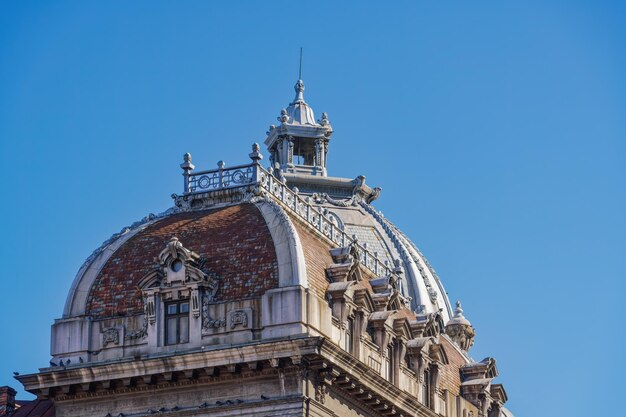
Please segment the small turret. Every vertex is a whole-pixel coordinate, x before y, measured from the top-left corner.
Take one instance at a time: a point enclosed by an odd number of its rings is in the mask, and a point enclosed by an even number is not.
[[[266,138],[265,143],[270,153],[270,160],[276,175],[278,172],[319,176],[327,176],[326,162],[328,149],[328,142],[333,131],[327,113],[322,113],[321,119],[316,121],[313,110],[306,102],[304,98],[304,83],[299,79],[294,87],[296,95],[294,99],[287,108],[282,109],[278,118],[280,125],[271,125]]]
[[[454,316],[447,322],[445,329],[446,334],[462,349],[465,351],[469,351],[474,342],[475,331],[471,324],[463,315],[463,311],[461,307],[461,301],[456,301],[456,308],[454,312]]]

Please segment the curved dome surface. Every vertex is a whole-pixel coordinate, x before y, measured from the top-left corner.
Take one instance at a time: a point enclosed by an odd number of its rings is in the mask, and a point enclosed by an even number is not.
[[[99,256],[89,262],[81,269],[69,294],[64,317],[90,316],[94,319],[142,314],[141,281],[155,267],[158,254],[172,237],[177,237],[185,247],[197,253],[202,260],[203,270],[221,282],[214,301],[229,301],[259,296],[269,289],[295,284],[310,288],[322,298],[329,283],[326,277],[326,268],[333,263],[329,251],[335,246],[291,213],[279,207],[272,207],[263,202],[255,204],[246,203],[206,210],[172,213],[130,230],[107,245]],[[414,244],[392,224],[368,205],[337,206],[327,201],[319,204],[348,235],[352,236],[388,265],[400,260],[404,270],[401,288],[402,293],[411,299],[412,310],[425,313],[441,311],[446,322],[451,316],[448,298],[436,274]],[[293,234],[291,243],[285,241],[288,233]]]
[[[191,212],[177,213],[159,220],[128,240],[109,258],[93,283],[87,302],[86,314],[96,318],[137,314],[142,313],[141,293],[138,289],[140,282],[155,266],[157,257],[171,237],[177,237],[182,244],[200,255],[202,262],[202,269],[219,280],[220,286],[215,296],[215,301],[227,301],[258,296],[268,289],[278,287],[278,264],[271,235],[262,215],[254,205],[244,204],[210,210]]]

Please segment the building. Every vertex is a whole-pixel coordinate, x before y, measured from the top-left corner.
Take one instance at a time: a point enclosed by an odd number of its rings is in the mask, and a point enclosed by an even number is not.
[[[57,417],[231,416],[400,416],[498,417],[511,415],[503,406],[508,397],[502,385],[493,380],[499,375],[494,358],[474,362],[467,353],[474,341],[474,330],[458,303],[451,305],[439,278],[415,244],[370,204],[380,196],[381,189],[369,187],[362,175],[352,179],[329,177],[326,161],[333,129],[325,112],[318,121],[304,98],[304,84],[300,80],[295,84],[296,96],[266,133],[269,167],[263,168],[260,146],[254,143],[248,164],[229,167],[220,161],[216,169],[197,171],[189,154],[183,156],[183,194],[173,195],[174,207],[160,215],[150,215],[112,236],[85,261],[71,287],[62,316],[52,325],[51,364],[36,374],[17,376],[27,391],[37,394],[37,399],[13,412],[14,416],[35,416],[36,406]]]

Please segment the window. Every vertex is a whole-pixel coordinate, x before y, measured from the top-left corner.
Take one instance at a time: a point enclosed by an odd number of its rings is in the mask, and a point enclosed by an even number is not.
[[[347,323],[345,337],[345,350],[349,353],[353,354],[353,336],[354,322],[353,318],[348,318]]]
[[[189,340],[189,302],[186,300],[166,304],[166,316],[165,337],[166,345],[172,345],[182,343],[187,343]]]
[[[376,332],[374,328],[371,326],[369,324],[366,330],[371,339],[372,343],[377,344],[376,337]]]
[[[431,374],[429,370],[425,370],[424,372],[423,381],[423,388],[422,392],[423,396],[422,401],[424,405],[430,408],[432,408],[431,403]]]
[[[393,354],[393,346],[389,344],[387,350],[388,362],[387,379],[391,382],[393,382],[393,369],[394,365]]]

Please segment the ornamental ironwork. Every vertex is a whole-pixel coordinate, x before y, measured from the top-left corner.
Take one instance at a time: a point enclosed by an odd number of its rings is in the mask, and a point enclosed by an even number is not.
[[[185,161],[181,166],[184,171],[184,196],[211,192],[234,188],[252,186],[256,188],[256,193],[268,195],[282,207],[309,224],[321,234],[340,247],[352,245],[358,249],[360,263],[371,271],[377,276],[393,274],[395,267],[382,260],[365,246],[359,243],[355,237],[348,236],[343,229],[328,213],[324,208],[314,205],[315,201],[309,197],[304,198],[298,192],[291,189],[281,180],[260,166],[259,160],[263,157],[258,153],[258,145],[255,144],[257,152],[250,155],[254,162],[248,165],[240,165],[227,168],[222,160],[218,164],[218,169],[193,172],[194,167],[191,163],[191,155],[185,154]]]
[[[188,193],[213,191],[235,187],[250,185],[255,183],[255,169],[254,165],[247,165],[225,168],[222,162],[217,170],[210,170],[189,174],[188,179]]]

